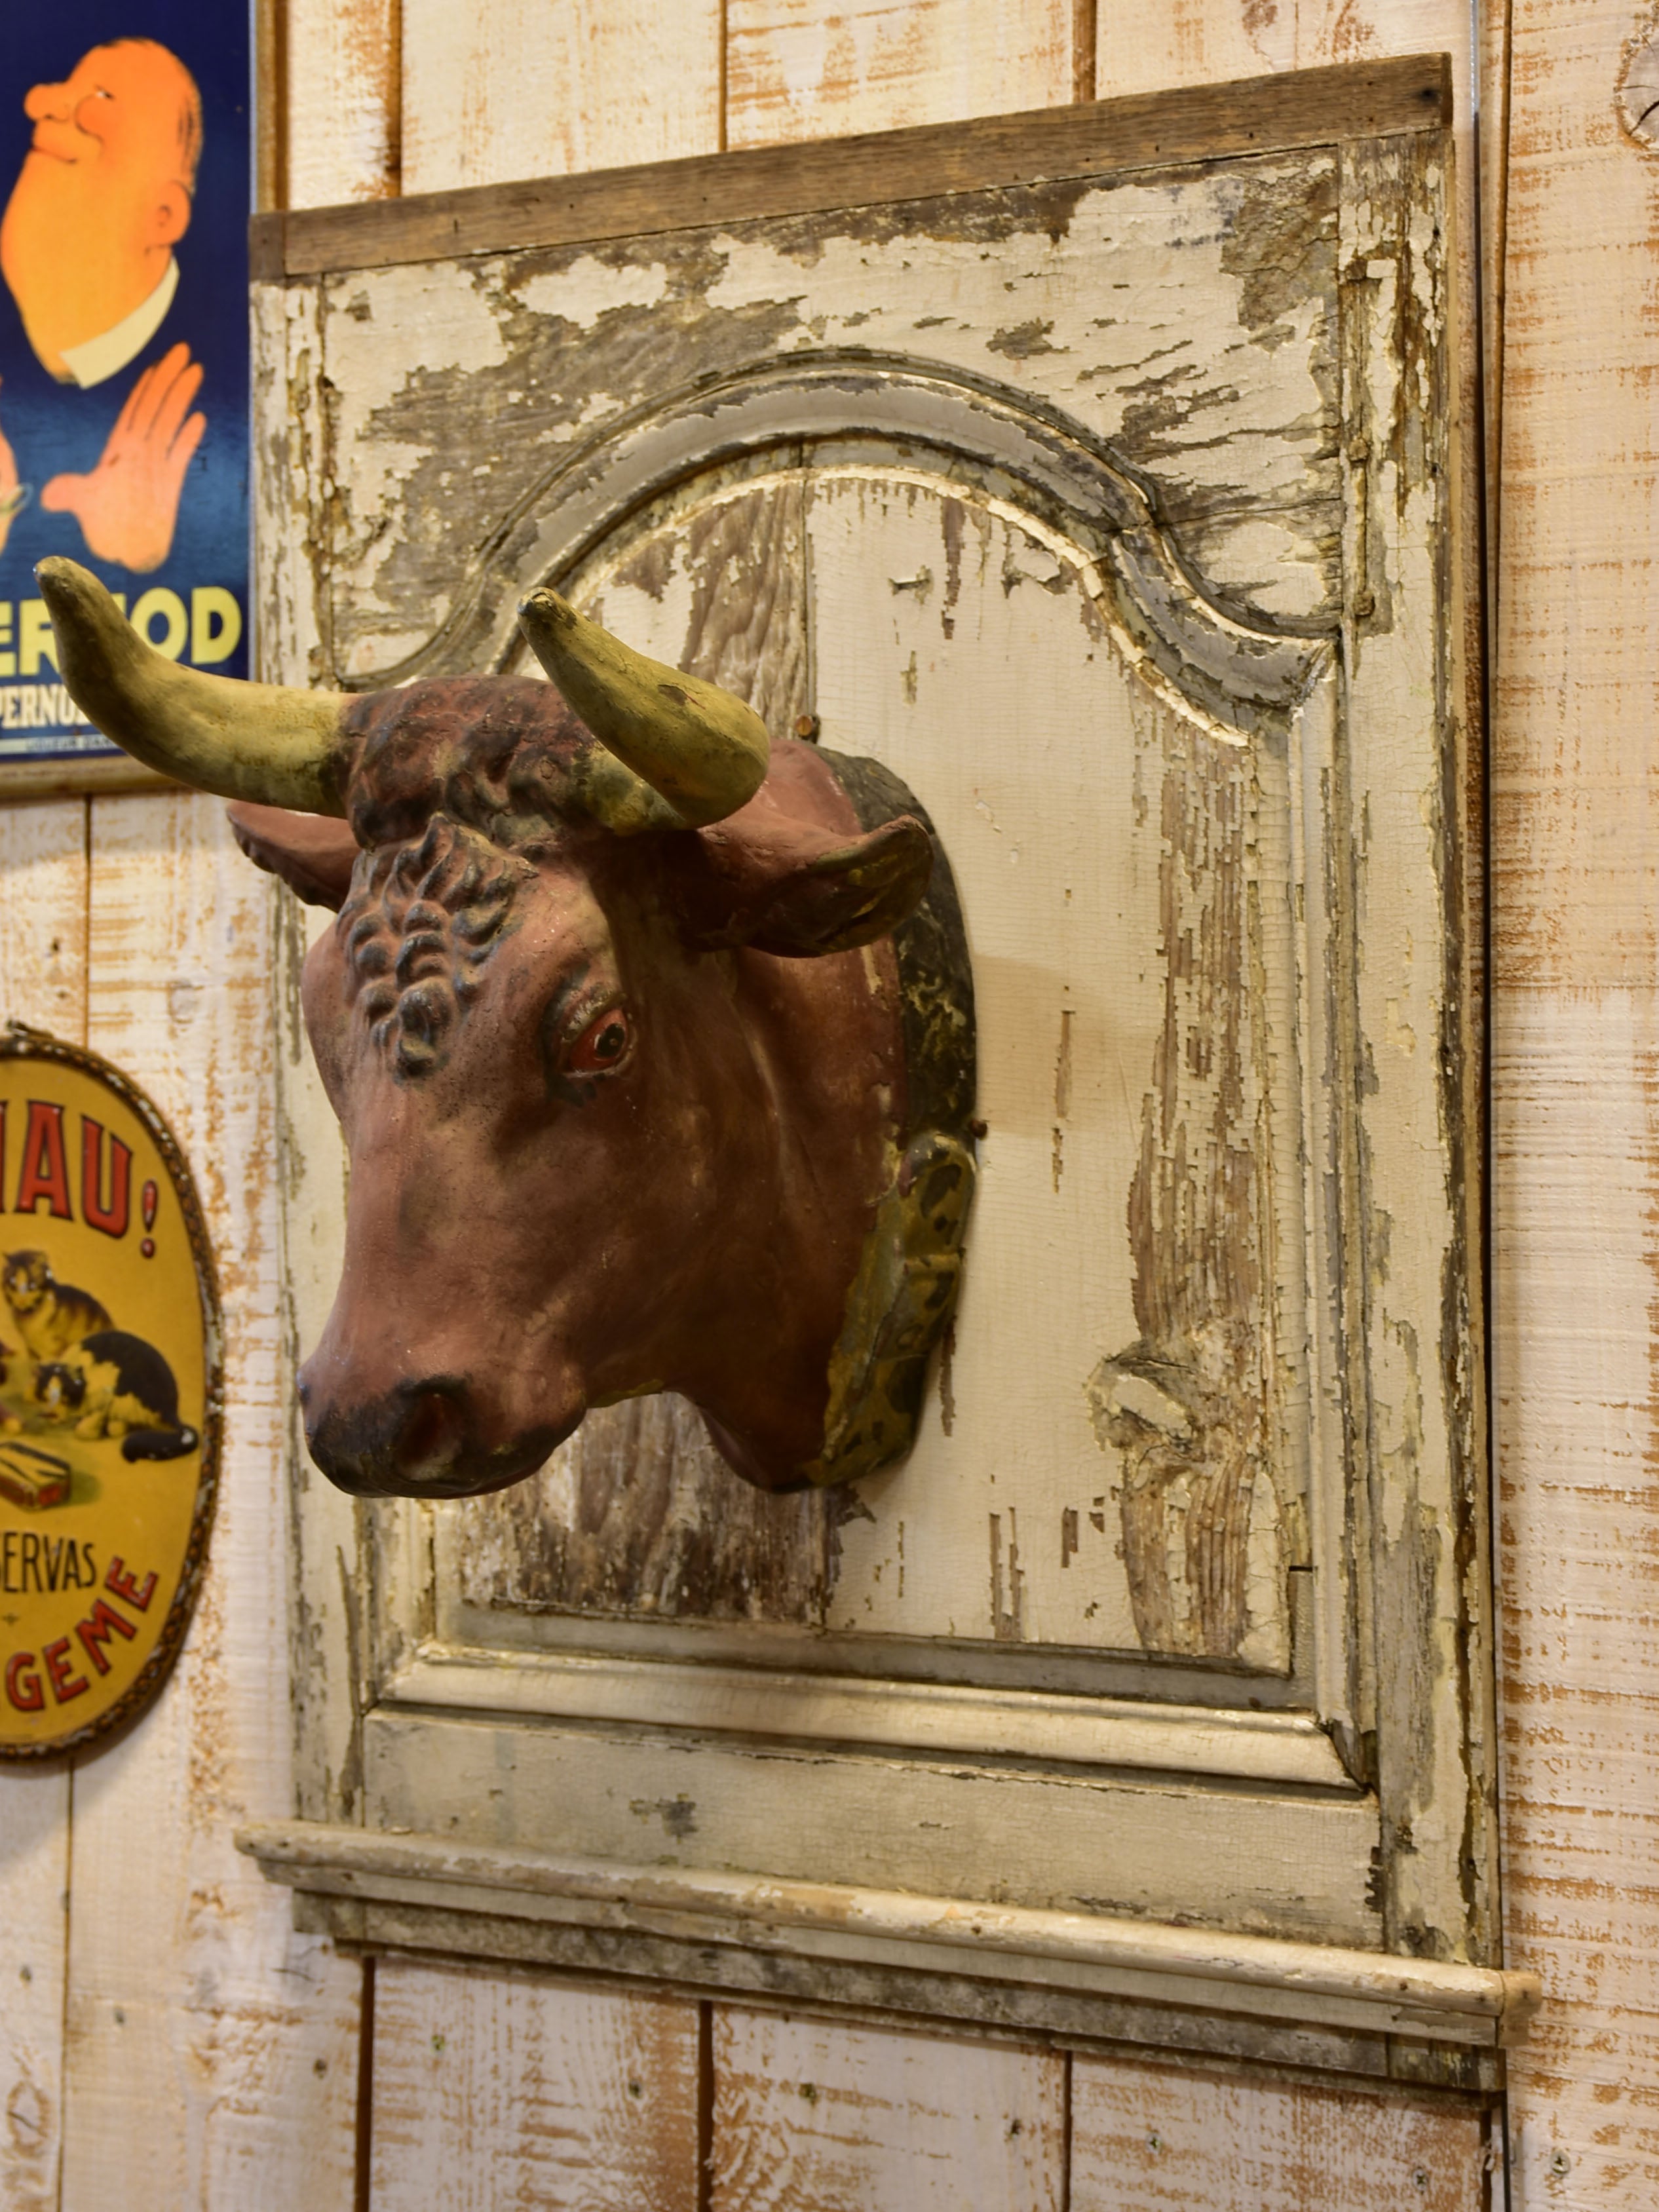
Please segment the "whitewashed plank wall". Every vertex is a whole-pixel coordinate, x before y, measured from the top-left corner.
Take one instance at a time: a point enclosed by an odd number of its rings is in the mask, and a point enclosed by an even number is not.
[[[1613,99],[1625,48],[1650,20],[1638,0],[1486,0],[1478,37],[1460,0],[693,0],[673,10],[586,0],[280,0],[271,52],[277,190],[301,205],[975,113],[1430,47],[1457,55],[1468,272],[1474,274],[1472,88],[1480,83],[1489,529],[1501,514],[1493,735],[1494,1238],[1510,1963],[1540,1968],[1553,2000],[1512,2071],[1513,2207],[1646,2212],[1659,2198],[1651,2109],[1659,2087],[1659,1826],[1650,1781],[1659,1741],[1656,1183],[1659,1182],[1659,992],[1656,992],[1651,388],[1659,162],[1620,133]],[[286,1812],[292,1787],[284,1659],[268,905],[204,803],[161,797],[0,811],[0,1012],[90,1040],[149,1084],[190,1148],[225,1270],[233,1413],[210,1574],[184,1660],[157,1708],[124,1743],[76,1771],[0,1775],[0,2203],[27,2212],[110,2201],[228,2212],[483,2203],[834,2207],[939,2203],[1239,2212],[1349,2203],[1478,2212],[1488,2185],[1482,2124],[1447,2107],[923,2038],[391,1961],[380,1968],[367,2171],[356,2173],[360,1972],[289,1931],[287,1905],[228,1850],[237,1818]]]
[[[50,1772],[0,1772],[0,2100],[7,2123],[0,2136],[0,2202],[21,2212],[56,2212],[64,2116],[64,2008],[69,1931],[72,1776],[63,1767]],[[50,1030],[76,1042],[87,1041],[88,806],[71,799],[0,810],[0,879],[4,881],[6,927],[0,933],[0,1016]]]
[[[1493,1273],[1507,1917],[1511,1957],[1540,1970],[1553,1999],[1513,2071],[1520,2212],[1635,2212],[1659,2203],[1659,1393],[1656,1389],[1656,1186],[1659,1184],[1659,788],[1654,636],[1659,535],[1652,422],[1659,255],[1659,160],[1622,132],[1614,100],[1626,49],[1655,18],[1639,0],[1516,0],[1507,176],[1500,592],[1492,748]]]

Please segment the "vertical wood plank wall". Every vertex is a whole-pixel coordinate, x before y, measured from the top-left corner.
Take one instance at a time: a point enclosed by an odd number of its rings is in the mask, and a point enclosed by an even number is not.
[[[1511,1953],[1540,1969],[1553,2000],[1513,2069],[1514,2197],[1526,2212],[1659,2204],[1659,1252],[1655,1200],[1659,1175],[1658,727],[1656,724],[1655,315],[1659,298],[1659,159],[1622,131],[1614,101],[1626,52],[1656,21],[1644,0],[1515,0],[1506,168],[1500,591],[1492,757],[1493,1258],[1507,1919]]]
[[[1488,554],[1496,585],[1492,736],[1492,1225],[1504,1753],[1503,1825],[1510,1960],[1541,1970],[1551,2002],[1511,2073],[1510,2203],[1515,2212],[1647,2212],[1659,2199],[1659,1811],[1651,1781],[1659,1746],[1659,1389],[1651,1346],[1659,1317],[1659,920],[1656,919],[1653,353],[1659,313],[1659,160],[1621,133],[1613,101],[1626,46],[1652,24],[1647,0],[270,0],[271,188],[291,204],[313,204],[1004,110],[1380,54],[1446,48],[1457,55],[1467,260],[1485,307]],[[72,1771],[0,1774],[0,2204],[8,2212],[76,2212],[112,2200],[173,2212],[392,2212],[562,2203],[680,2212],[947,2206],[1059,2212],[1294,2212],[1315,2205],[1479,2212],[1502,2197],[1482,2124],[1456,2107],[805,2020],[477,1970],[382,1962],[366,2064],[362,1968],[290,1930],[289,1905],[229,1849],[236,1820],[290,1809],[292,1774],[285,1664],[269,892],[235,856],[212,804],[165,795],[0,808],[0,1011],[93,1042],[149,1085],[184,1137],[204,1191],[226,1281],[231,1420],[209,1579],[182,1662],[155,1711],[120,1745]]]

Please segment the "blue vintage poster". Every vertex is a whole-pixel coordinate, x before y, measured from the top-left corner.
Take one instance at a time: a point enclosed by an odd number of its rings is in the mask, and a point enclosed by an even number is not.
[[[246,7],[203,8],[198,0],[61,0],[51,8],[9,10],[0,57],[0,769],[9,762],[113,752],[84,722],[57,678],[52,633],[33,582],[33,564],[47,553],[68,555],[95,571],[161,652],[226,676],[246,673],[247,474],[246,237],[250,181],[248,22]]]

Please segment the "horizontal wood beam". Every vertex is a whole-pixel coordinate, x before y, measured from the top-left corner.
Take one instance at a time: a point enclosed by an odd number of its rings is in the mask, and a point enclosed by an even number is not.
[[[1038,185],[1079,177],[1450,127],[1452,112],[1451,58],[1443,54],[1354,64],[999,117],[732,152],[617,169],[255,216],[250,230],[252,276],[264,281],[641,234],[1020,185]]]
[[[739,1872],[634,1865],[414,1834],[379,1835],[344,1826],[285,1821],[243,1827],[234,1841],[272,1880],[316,1896],[429,1911],[451,1930],[432,1948],[465,1948],[467,1917],[569,1924],[690,1945],[731,1947],[801,1960],[928,1972],[982,1984],[1044,1984],[1106,1999],[1227,2015],[1286,2028],[1316,2028],[1488,2051],[1521,2042],[1542,1996],[1535,1975],[1131,1919],[769,1878]]]

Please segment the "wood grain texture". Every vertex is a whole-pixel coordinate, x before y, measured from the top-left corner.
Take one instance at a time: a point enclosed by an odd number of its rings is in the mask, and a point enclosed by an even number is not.
[[[381,1962],[376,1976],[370,2203],[382,2212],[534,2212],[554,2204],[570,2212],[696,2212],[698,2008],[695,2002],[589,1990],[520,1973],[439,1967],[394,1958]]]
[[[215,801],[184,795],[95,802],[91,847],[88,1038],[149,1089],[190,1157],[216,1255],[225,1311],[227,1418],[218,1510],[204,1586],[183,1655],[158,1701],[127,1735],[77,1772],[67,2027],[65,2204],[117,2196],[166,2206],[343,2209],[351,2203],[358,1970],[305,1936],[233,1852],[230,1828],[252,1808],[291,1802],[292,1766],[283,1648],[287,1596],[280,1455],[269,887],[241,861]]]
[[[1651,410],[1652,319],[1659,268],[1659,165],[1620,129],[1615,95],[1626,46],[1652,19],[1635,0],[1522,0],[1514,9],[1508,176],[1499,616],[1493,743],[1493,1166],[1504,1830],[1508,1957],[1540,1970],[1551,2000],[1510,2075],[1516,2201],[1527,2212],[1645,2212],[1659,2197],[1654,2106],[1659,2067],[1659,1814],[1651,1782],[1659,1741],[1659,1393],[1655,1192],[1659,1184],[1659,939],[1652,872],[1659,841],[1659,726],[1654,709],[1653,586],[1659,548]]]
[[[1021,5],[985,7],[972,0],[854,0],[852,5],[825,6],[821,0],[727,0],[726,144],[736,147],[963,118],[1070,101],[1073,93],[1073,0],[1024,0]]]
[[[831,1574],[830,1535],[840,1501],[818,1492],[772,1498],[740,1482],[713,1449],[696,1407],[670,1394],[590,1412],[576,1435],[535,1476],[503,1493],[441,1509],[443,1557],[454,1566],[460,1597],[474,1605],[531,1613],[566,1611],[672,1619],[782,1620],[817,1626],[823,1620]]]
[[[0,2201],[18,2212],[57,2212],[64,2112],[63,2021],[69,1920],[72,1782],[67,1767],[48,1770],[0,1769]],[[0,883],[4,884],[6,927],[0,933],[0,1020],[21,1019],[76,1043],[84,1041],[87,1000],[87,911],[86,805],[70,800],[0,807]]]
[[[1164,89],[1177,85],[1252,77],[1265,70],[1280,71],[1365,60],[1378,56],[1450,52],[1457,59],[1460,96],[1468,87],[1474,9],[1464,0],[1167,0],[1156,9],[1139,6],[1134,0],[1097,0],[1096,96]]]
[[[64,1997],[70,1910],[71,1790],[68,1771],[13,1771],[0,1775],[0,2200],[13,2212],[57,2212],[64,2120]]]
[[[1056,2054],[903,2034],[719,2006],[712,2025],[714,2082],[710,2212],[848,2212],[851,2207],[904,2207],[904,2212],[1060,2212],[1063,2201],[1065,2061]]]
[[[434,258],[675,230],[705,222],[822,210],[1022,182],[1330,143],[1344,137],[1404,133],[1437,128],[1451,115],[1449,69],[1433,58],[1343,65],[1288,88],[1270,76],[1241,86],[1186,86],[1179,100],[1158,93],[1036,112],[910,127],[872,147],[863,136],[748,149],[620,173],[608,171],[542,181],[468,187],[397,202],[264,215],[253,222],[255,256],[263,274],[301,275],[422,262]]]
[[[1070,2212],[1484,2212],[1488,2203],[1488,2123],[1480,2112],[1452,2103],[1429,2108],[1342,2089],[1231,2078],[1079,2057],[1073,2065]]]
[[[281,0],[286,15],[276,47],[282,64],[280,144],[270,166],[286,205],[299,208],[385,198],[400,191],[399,0]]]
[[[463,8],[448,0],[402,0],[402,185],[406,194],[548,176],[715,151],[720,145],[720,0],[678,0],[665,9],[653,0],[483,0]]]

